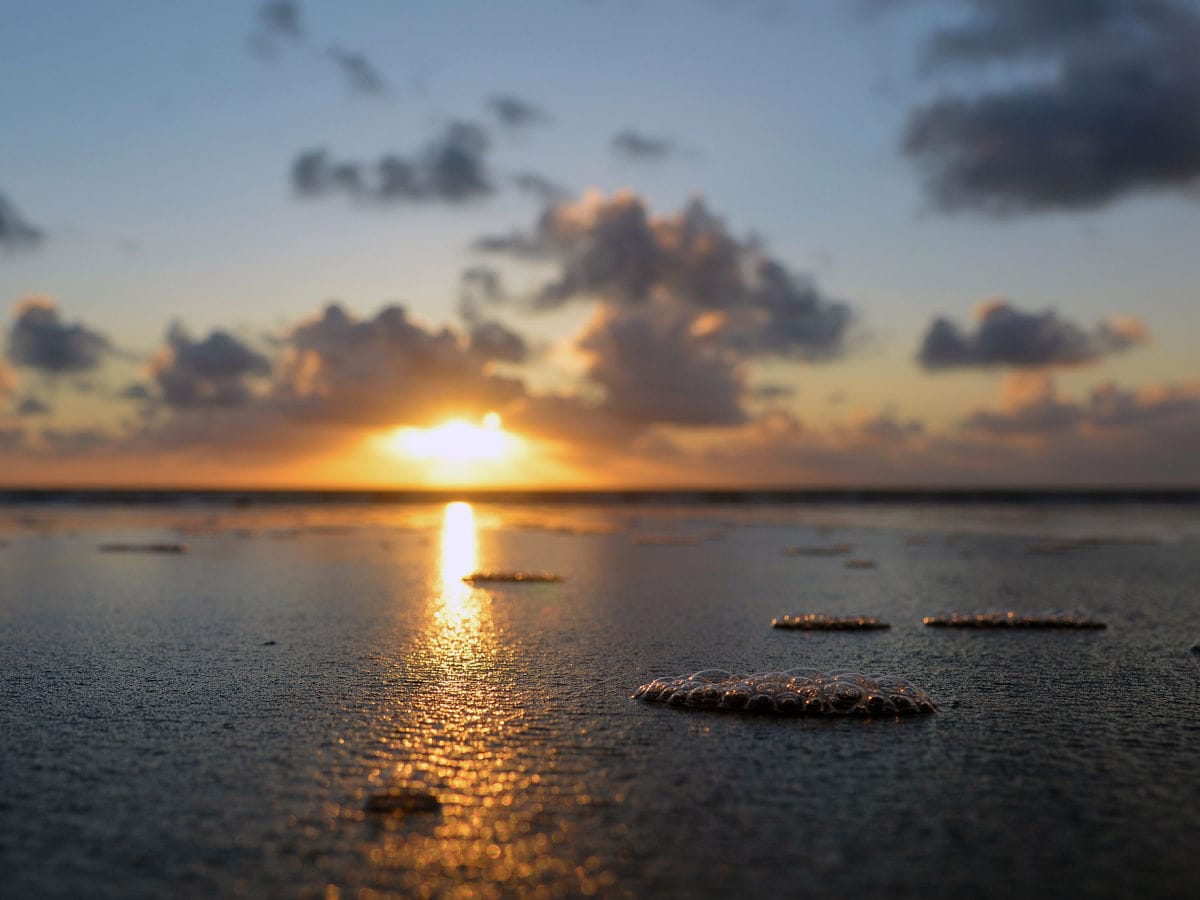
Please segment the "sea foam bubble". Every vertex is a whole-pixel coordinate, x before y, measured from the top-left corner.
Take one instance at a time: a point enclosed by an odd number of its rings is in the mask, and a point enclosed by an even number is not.
[[[928,713],[936,710],[936,705],[926,693],[903,678],[885,675],[868,675],[842,670],[826,671],[804,668],[745,675],[718,669],[707,669],[688,675],[658,678],[638,688],[633,698],[685,707],[741,711],[780,715],[855,715],[860,716]]]
[[[976,628],[1043,628],[1066,629],[1101,629],[1106,627],[1105,623],[1094,619],[1090,614],[1055,610],[1039,612],[996,611],[990,610],[977,612],[955,612],[943,615],[925,617],[923,621],[926,626],[937,627]]]

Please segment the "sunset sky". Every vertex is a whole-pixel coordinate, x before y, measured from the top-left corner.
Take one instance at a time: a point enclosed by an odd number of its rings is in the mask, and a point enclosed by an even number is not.
[[[443,486],[1200,485],[1200,4],[1189,0],[795,0],[559,0],[543,2],[212,2],[4,0],[0,47],[0,329],[0,485]]]

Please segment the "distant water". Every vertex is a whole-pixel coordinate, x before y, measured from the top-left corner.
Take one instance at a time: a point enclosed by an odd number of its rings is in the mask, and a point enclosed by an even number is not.
[[[7,493],[0,517],[0,896],[354,896],[362,889],[413,896],[504,895],[919,897],[1200,896],[1200,776],[1200,652],[1200,507],[1194,495],[492,495],[457,504],[453,495]],[[930,694],[940,711],[917,717],[777,718],[648,704],[629,697],[640,683],[711,667],[750,673],[807,667],[903,676]],[[926,629],[921,616],[955,611],[1056,608],[1091,613],[1109,628],[1080,632]],[[805,613],[880,616],[890,630],[822,633],[771,629],[772,617]],[[392,817],[364,812],[370,796],[393,786],[433,795],[439,808]],[[478,570],[556,572],[562,583],[464,584],[461,576]],[[786,555],[785,548],[845,544],[875,568],[846,569],[847,555]],[[187,544],[188,553],[99,553],[99,545]]]

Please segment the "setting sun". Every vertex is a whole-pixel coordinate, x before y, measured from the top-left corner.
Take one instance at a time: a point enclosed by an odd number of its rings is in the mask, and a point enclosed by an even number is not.
[[[410,459],[448,463],[466,463],[478,461],[501,461],[516,453],[521,443],[519,439],[503,430],[499,414],[490,411],[478,425],[462,419],[455,419],[432,428],[400,428],[391,433],[387,439],[387,444],[392,453]]]

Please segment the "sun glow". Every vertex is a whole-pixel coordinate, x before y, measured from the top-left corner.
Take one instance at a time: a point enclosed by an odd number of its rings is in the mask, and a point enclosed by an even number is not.
[[[405,427],[392,432],[387,441],[390,450],[397,455],[416,460],[434,461],[451,464],[503,460],[515,454],[521,445],[519,439],[503,430],[499,414],[491,412],[483,417],[481,424],[477,425],[462,419],[456,419],[432,428],[424,429]]]

